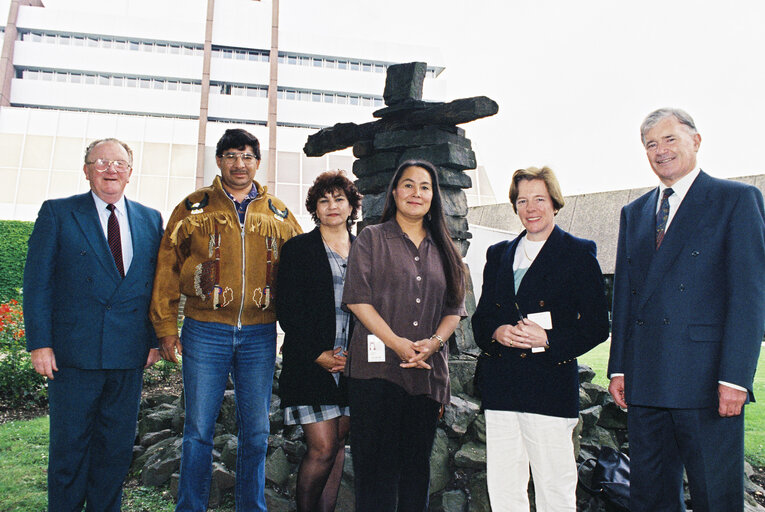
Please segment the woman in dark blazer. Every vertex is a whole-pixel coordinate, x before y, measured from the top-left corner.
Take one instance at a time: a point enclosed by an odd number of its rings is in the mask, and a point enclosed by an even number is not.
[[[487,480],[492,510],[529,510],[527,491],[530,464],[533,473],[537,510],[575,510],[576,470],[571,432],[577,423],[579,402],[577,357],[608,338],[609,330],[607,305],[601,271],[597,261],[595,243],[572,236],[555,225],[555,216],[564,203],[557,180],[550,168],[532,168],[514,172],[509,198],[526,229],[514,240],[501,242],[488,249],[481,297],[472,321],[476,341],[483,351],[480,357],[477,383],[480,389],[487,427]]]
[[[307,194],[306,208],[318,225],[313,231],[293,238],[284,245],[281,253],[276,294],[277,317],[285,335],[282,348],[283,364],[279,382],[281,405],[285,410],[285,424],[302,424],[308,449],[298,470],[296,499],[298,511],[334,511],[343,466],[345,442],[350,426],[344,369],[347,344],[352,328],[351,315],[341,309],[341,300],[352,236],[350,230],[361,203],[361,197],[352,182],[340,171],[328,171],[318,176]]]

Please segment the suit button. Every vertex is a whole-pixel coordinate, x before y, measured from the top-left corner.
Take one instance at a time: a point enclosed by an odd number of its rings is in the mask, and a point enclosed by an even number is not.
[[[105,309],[108,311],[109,310],[111,310],[111,305],[106,305]]]
[[[520,354],[521,359],[522,358],[526,358],[527,357],[527,353],[524,352]]]
[[[87,253],[88,252],[84,250],[83,249],[80,253],[81,256],[85,256]]]
[[[86,280],[88,283],[92,283],[93,282],[93,278],[90,276],[89,275],[86,279]]]
[[[644,324],[644,321],[639,319],[640,320],[636,320],[636,325],[641,326],[645,325]]]
[[[680,292],[685,290],[685,286],[684,284],[680,284],[678,288]]]
[[[632,288],[634,289],[631,289],[631,293],[632,295],[636,295],[637,293],[636,289]]]
[[[670,322],[668,318],[664,318],[663,321],[664,325],[669,325],[670,323]]]
[[[691,255],[694,257],[696,257],[700,254],[698,250],[693,250],[695,251],[692,251]]]

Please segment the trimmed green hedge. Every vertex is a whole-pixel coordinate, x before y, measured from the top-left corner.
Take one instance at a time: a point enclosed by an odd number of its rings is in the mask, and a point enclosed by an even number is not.
[[[5,220],[0,220],[0,270],[0,301],[19,298],[18,290],[23,286],[23,275],[26,258],[28,240],[34,226],[34,222]]]

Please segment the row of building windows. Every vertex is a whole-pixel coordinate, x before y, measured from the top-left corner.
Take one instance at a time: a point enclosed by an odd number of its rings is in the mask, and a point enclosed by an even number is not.
[[[142,78],[127,76],[117,76],[102,74],[93,74],[57,71],[26,69],[17,72],[18,78],[66,83],[120,87],[189,92],[201,93],[201,84],[190,81],[168,80],[153,78]]]
[[[269,50],[255,50],[237,49],[216,47],[212,49],[212,57],[226,59],[256,61],[265,62],[269,61]]]
[[[203,56],[203,46],[175,43],[130,40],[125,38],[116,38],[107,36],[54,34],[29,31],[31,32],[19,32],[19,39],[23,41],[39,42],[64,46],[74,46],[141,51],[152,53]]]
[[[45,70],[27,69],[17,70],[17,78],[32,80],[52,81],[66,83],[147,89],[166,91],[176,91],[201,93],[201,84],[196,82],[163,79],[159,78],[142,78],[131,76],[121,76]],[[282,100],[337,104],[368,107],[382,107],[384,103],[382,97],[329,92],[299,90],[284,88],[277,88],[277,99]],[[211,94],[267,98],[267,87],[255,85],[236,85],[212,82],[210,90]]]
[[[80,46],[139,51],[152,53],[199,56],[203,56],[203,46],[183,43],[156,42],[106,36],[92,35],[74,35],[47,33],[35,31],[19,31],[18,40],[67,46]],[[278,60],[280,64],[298,65],[310,67],[381,73],[385,73],[389,64],[377,62],[354,60],[331,57],[322,57],[299,55],[291,53],[280,52]],[[246,61],[269,62],[269,50],[240,49],[221,47],[214,47],[212,51],[212,57],[226,59]],[[436,69],[428,68],[427,75],[431,77],[436,77]]]
[[[383,98],[378,96],[365,95],[307,90],[301,90],[278,87],[277,92],[277,100],[302,101],[368,107],[380,107],[384,106]],[[266,86],[250,85],[237,85],[212,82],[210,90],[211,94],[256,97],[266,98],[268,90]]]

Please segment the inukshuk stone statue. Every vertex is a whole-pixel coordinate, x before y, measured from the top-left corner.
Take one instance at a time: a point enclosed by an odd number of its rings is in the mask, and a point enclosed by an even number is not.
[[[387,73],[384,95],[386,107],[373,113],[379,120],[358,125],[354,123],[339,123],[309,136],[303,151],[310,158],[352,146],[354,156],[353,173],[357,178],[356,185],[364,196],[362,206],[363,219],[358,228],[378,222],[384,206],[386,189],[398,165],[407,159],[421,159],[429,161],[437,167],[447,225],[452,238],[464,257],[469,245],[470,234],[466,217],[468,209],[466,197],[462,189],[471,187],[470,177],[463,171],[476,168],[476,159],[470,140],[465,137],[465,131],[456,125],[493,115],[498,112],[497,102],[483,96],[455,100],[447,103],[422,101],[422,96],[427,64],[420,61],[390,66]],[[475,345],[467,322],[463,321],[456,334],[456,345],[453,352],[473,352]],[[466,301],[470,314],[476,308],[471,292]]]

